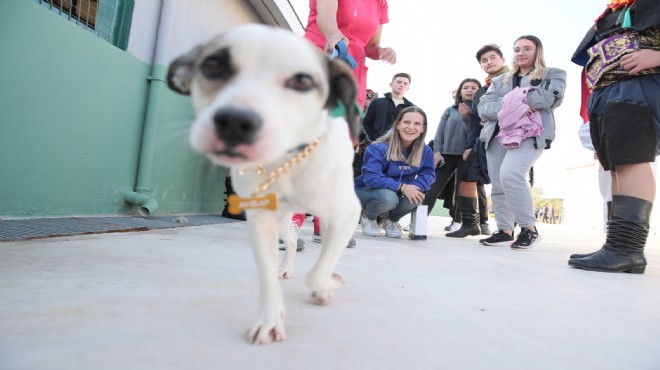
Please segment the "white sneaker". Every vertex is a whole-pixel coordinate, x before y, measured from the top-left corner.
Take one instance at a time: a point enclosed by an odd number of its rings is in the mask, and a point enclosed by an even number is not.
[[[368,219],[364,210],[361,212],[360,219],[360,225],[362,225],[367,222]]]
[[[296,223],[292,221],[290,221],[289,226],[289,232],[290,232],[289,236],[293,236],[295,238],[293,239],[297,241],[297,248],[296,250],[300,252],[305,250],[305,242],[301,239],[299,237],[300,229]],[[279,250],[284,250],[286,249],[284,245],[279,246]],[[284,243],[282,239],[280,239],[280,243]],[[290,234],[292,233],[293,235]]]
[[[300,231],[300,229],[298,225],[295,222],[291,221],[290,221],[289,225],[289,229],[292,233],[293,232],[295,239],[298,239]]]
[[[361,226],[362,226],[363,235],[368,236],[376,237],[380,237],[381,236],[381,232],[379,227],[377,224],[376,220],[373,220],[365,219],[365,223],[364,221]]]
[[[394,222],[388,219],[384,222],[385,233],[386,231],[386,237],[393,238],[401,238],[401,227],[399,223],[398,222]]]
[[[409,231],[410,229],[410,224],[409,224],[405,226],[404,225],[402,229],[404,230],[402,231]]]

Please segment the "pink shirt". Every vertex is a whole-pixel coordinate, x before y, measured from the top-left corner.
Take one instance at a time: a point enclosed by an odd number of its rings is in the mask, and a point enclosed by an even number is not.
[[[349,40],[348,51],[354,58],[358,66],[353,70],[358,86],[358,101],[361,108],[366,100],[366,76],[367,72],[365,47],[377,31],[379,26],[389,22],[387,0],[338,0],[337,23],[339,29]],[[307,28],[304,36],[320,48],[324,48],[326,41],[317,24],[317,0],[310,0],[310,9]]]

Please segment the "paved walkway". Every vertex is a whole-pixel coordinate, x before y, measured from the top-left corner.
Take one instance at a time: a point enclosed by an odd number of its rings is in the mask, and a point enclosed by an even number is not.
[[[319,245],[311,242],[311,222],[306,223],[302,234],[309,248],[298,255],[294,278],[282,282],[287,308],[287,341],[259,347],[247,344],[242,337],[256,315],[258,291],[254,262],[247,242],[245,222],[117,234],[107,234],[0,243],[0,370],[48,369],[115,370],[144,369],[520,369],[660,369],[660,236],[650,237],[647,257],[649,264],[645,275],[595,273],[575,270],[565,264],[570,253],[591,251],[603,244],[600,232],[572,230],[560,225],[539,225],[545,241],[531,252],[479,245],[476,237],[458,240],[444,237],[442,229],[449,221],[443,217],[430,217],[428,241],[415,241],[364,237],[356,230],[357,248],[346,250],[337,269],[348,282],[329,306],[318,307],[310,304],[303,277],[318,256]]]

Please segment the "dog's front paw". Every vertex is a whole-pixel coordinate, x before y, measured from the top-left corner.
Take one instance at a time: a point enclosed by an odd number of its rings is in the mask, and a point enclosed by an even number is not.
[[[286,340],[286,335],[284,327],[284,310],[282,309],[279,314],[273,315],[262,315],[252,327],[248,330],[247,337],[248,342],[255,344],[268,344],[274,342]]]
[[[330,303],[334,290],[337,288],[343,287],[346,284],[343,278],[340,274],[333,273],[330,279],[325,283],[321,289],[314,289],[312,292],[312,299],[313,303],[320,305],[325,305]]]

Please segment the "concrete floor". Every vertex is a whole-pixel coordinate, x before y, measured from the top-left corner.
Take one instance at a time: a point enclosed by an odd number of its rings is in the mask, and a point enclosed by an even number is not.
[[[311,304],[303,277],[318,256],[319,245],[311,242],[311,223],[306,223],[302,232],[308,248],[298,255],[294,277],[282,282],[287,310],[287,341],[263,346],[248,345],[243,336],[256,317],[258,290],[256,273],[244,222],[133,233],[107,234],[0,243],[0,370],[46,369],[122,370],[131,369],[598,369],[660,369],[660,236],[651,236],[647,250],[648,268],[644,275],[595,273],[572,269],[566,264],[569,253],[591,251],[601,246],[603,238],[599,231],[581,231],[557,225],[538,225],[545,241],[532,251],[514,251],[509,248],[480,246],[476,237],[456,240],[443,236],[447,217],[430,217],[428,241],[414,241],[364,237],[356,228],[357,248],[346,250],[336,270],[344,276],[348,286],[336,292],[332,305],[319,307]]]

